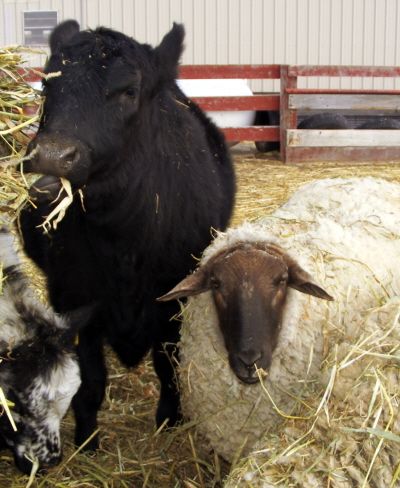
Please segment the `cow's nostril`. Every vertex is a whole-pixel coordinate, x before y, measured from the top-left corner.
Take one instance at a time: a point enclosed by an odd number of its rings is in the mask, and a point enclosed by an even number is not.
[[[59,155],[60,160],[64,161],[68,161],[72,162],[75,159],[77,155],[77,150],[75,146],[69,146],[60,150]]]
[[[59,161],[59,165],[60,169],[64,170],[66,171],[70,169],[73,163],[72,159],[66,159],[68,160],[62,159]]]

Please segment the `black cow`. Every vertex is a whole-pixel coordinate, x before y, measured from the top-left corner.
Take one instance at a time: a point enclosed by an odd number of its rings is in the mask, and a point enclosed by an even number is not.
[[[350,128],[349,123],[344,115],[334,113],[325,112],[321,113],[315,114],[307,117],[298,124],[298,129],[312,129],[316,130],[318,129],[325,130],[346,129]]]
[[[155,370],[160,380],[161,392],[156,417],[158,427],[165,421],[171,426],[180,418],[179,397],[174,379],[173,357],[179,336],[178,322],[169,320],[179,311],[173,303],[156,303],[155,298],[163,294],[195,267],[194,256],[199,256],[211,239],[212,229],[225,229],[231,214],[235,188],[233,168],[223,137],[216,127],[197,106],[186,98],[175,83],[184,35],[184,26],[175,24],[157,48],[141,44],[121,33],[101,27],[95,30],[80,31],[77,23],[71,20],[58,25],[50,36],[51,55],[44,72],[62,74],[44,80],[45,103],[38,133],[28,149],[31,159],[24,169],[44,175],[30,192],[38,207],[27,206],[21,214],[21,227],[26,251],[47,274],[50,300],[57,312],[65,312],[86,305],[93,306],[95,311],[88,327],[80,334],[78,350],[81,369],[82,385],[73,401],[76,423],[76,443],[81,444],[97,427],[97,412],[103,399],[106,377],[102,341],[107,340],[125,365],[134,366],[152,349]],[[80,188],[83,192],[83,203],[77,195],[57,229],[45,235],[37,226],[55,205],[51,201],[60,189],[59,176],[69,179],[75,193]],[[87,447],[91,449],[98,445],[94,437]]]
[[[396,129],[400,129],[400,120],[394,119],[387,117],[374,117],[371,119],[366,121],[357,127],[357,129],[369,129],[373,130],[374,129],[387,130]]]

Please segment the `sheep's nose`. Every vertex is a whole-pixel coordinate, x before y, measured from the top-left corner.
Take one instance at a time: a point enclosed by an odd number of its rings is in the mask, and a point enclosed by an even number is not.
[[[262,358],[263,355],[261,351],[253,350],[254,349],[251,349],[242,351],[238,354],[238,358],[242,365],[244,366],[248,369],[254,370],[255,368],[254,367],[258,361]]]

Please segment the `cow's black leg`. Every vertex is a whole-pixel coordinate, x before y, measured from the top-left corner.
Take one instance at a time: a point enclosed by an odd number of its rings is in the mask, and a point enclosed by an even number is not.
[[[79,340],[78,351],[82,382],[80,387],[72,402],[76,422],[75,439],[76,445],[80,445],[88,439],[97,428],[97,413],[100,408],[104,395],[106,380],[106,368],[104,360],[102,336],[98,330],[94,329],[84,329],[79,336]],[[98,435],[95,435],[85,446],[84,450],[95,450],[98,446]]]
[[[176,374],[179,357],[177,345],[179,338],[179,321],[170,319],[177,313],[176,304],[161,304],[162,311],[159,315],[156,327],[156,335],[158,339],[153,345],[153,359],[154,367],[160,381],[160,397],[156,414],[156,423],[158,427],[166,421],[166,426],[174,426],[182,417],[180,405],[180,398]],[[165,305],[170,305],[170,307],[165,307]]]

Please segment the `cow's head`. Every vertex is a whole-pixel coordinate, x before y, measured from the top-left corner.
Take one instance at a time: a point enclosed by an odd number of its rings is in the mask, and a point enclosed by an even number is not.
[[[255,383],[258,379],[256,368],[268,370],[270,366],[273,352],[277,344],[288,287],[294,288],[299,291],[319,298],[333,300],[312,278],[300,265],[278,246],[266,243],[240,243],[228,248],[211,258],[193,274],[187,277],[159,300],[164,301],[195,295],[211,289],[219,324],[228,354],[230,366],[238,378],[245,383]]]
[[[140,143],[144,145],[142,150],[146,153],[146,144],[150,145],[157,136],[158,111],[163,109],[163,98],[169,89],[174,89],[179,60],[183,47],[184,30],[182,25],[175,24],[156,48],[141,44],[121,33],[101,27],[95,30],[80,31],[79,24],[71,19],[58,25],[50,36],[51,55],[45,69],[46,77],[43,83],[45,96],[44,109],[37,137],[33,140],[28,149],[31,159],[25,162],[25,171],[68,178],[74,186],[83,186],[91,176],[105,181],[123,157],[123,149],[131,146],[140,131],[148,133],[147,140],[140,136]]]

